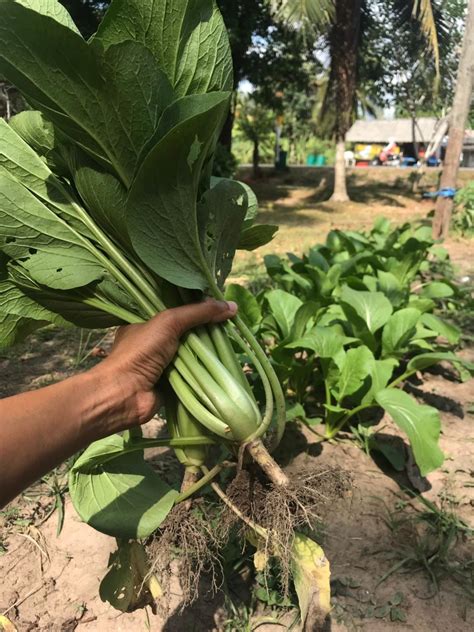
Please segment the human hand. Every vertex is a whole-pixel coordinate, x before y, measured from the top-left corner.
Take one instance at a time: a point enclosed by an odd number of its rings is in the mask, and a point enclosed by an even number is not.
[[[156,385],[163,372],[173,359],[178,347],[180,337],[190,329],[204,324],[222,322],[234,316],[237,311],[237,305],[232,302],[209,300],[202,302],[171,309],[159,314],[146,323],[123,326],[118,329],[110,356],[99,365],[102,374],[106,373],[111,380],[120,383],[124,406],[124,422],[131,426],[145,423],[157,412],[159,401]]]

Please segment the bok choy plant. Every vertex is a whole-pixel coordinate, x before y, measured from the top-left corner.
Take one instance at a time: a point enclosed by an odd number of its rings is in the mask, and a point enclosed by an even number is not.
[[[239,182],[211,177],[213,154],[228,109],[232,84],[232,66],[227,32],[213,0],[114,0],[95,35],[86,43],[63,7],[55,0],[0,0],[0,73],[20,90],[31,109],[0,125],[0,344],[10,345],[47,323],[92,328],[142,322],[169,307],[211,296],[221,299],[223,285],[230,271],[236,248],[254,249],[270,240],[277,228],[255,224],[257,201],[250,188]],[[237,316],[232,324],[207,326],[186,336],[167,375],[168,389],[166,404],[169,439],[146,440],[131,432],[94,443],[77,459],[70,476],[71,495],[79,515],[94,528],[123,540],[147,538],[158,529],[174,506],[211,481],[225,465],[219,462],[207,470],[207,446],[220,443],[226,455],[245,462],[246,452],[259,464],[275,488],[291,489],[290,481],[269,454],[283,436],[285,407],[282,389],[267,357],[244,322]],[[181,491],[168,486],[143,458],[144,447],[170,445],[186,469]],[[293,544],[294,582],[308,575],[299,562],[306,548],[314,558],[317,545],[300,534]],[[265,400],[257,401],[235,352],[243,349],[260,378]],[[268,530],[258,528],[259,538],[267,537]]]

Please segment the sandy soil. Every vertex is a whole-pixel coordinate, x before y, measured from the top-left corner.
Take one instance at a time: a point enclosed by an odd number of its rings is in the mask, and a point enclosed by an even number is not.
[[[426,375],[413,392],[420,400],[440,408],[444,430],[440,444],[448,457],[443,467],[423,481],[398,473],[366,456],[362,449],[344,438],[336,444],[318,443],[316,435],[304,427],[288,426],[284,453],[279,456],[290,472],[337,466],[352,474],[352,490],[343,498],[326,503],[321,516],[321,540],[331,564],[334,601],[331,632],[413,630],[419,632],[470,632],[474,627],[474,607],[465,589],[474,587],[467,571],[473,565],[473,543],[462,537],[449,556],[459,571],[466,571],[464,587],[447,577],[433,596],[427,574],[402,566],[378,585],[380,581],[401,559],[415,555],[417,540],[411,526],[413,521],[403,522],[409,497],[403,490],[425,485],[427,498],[453,508],[460,519],[473,524],[474,486],[473,385],[454,381],[447,371]],[[223,596],[203,595],[195,606],[178,615],[179,589],[173,586],[169,616],[162,617],[145,610],[123,616],[100,600],[97,590],[116,542],[81,523],[65,494],[64,523],[60,536],[56,536],[59,514],[54,508],[54,498],[45,484],[37,484],[0,514],[0,615],[5,613],[21,632],[132,632],[146,630],[157,632],[207,632],[224,630]],[[408,221],[426,214],[430,207],[387,184],[387,191],[358,181],[360,200],[338,208],[318,200],[319,193],[303,179],[304,186],[279,181],[259,183],[258,188],[264,210],[263,219],[283,225],[279,237],[266,251],[299,251],[323,238],[330,227],[357,228],[370,225],[380,213],[392,217],[395,222]],[[0,352],[0,397],[41,386],[63,378],[99,360],[90,357],[84,360],[78,332],[46,330],[12,351]],[[462,273],[469,274],[473,269],[474,242],[452,239],[446,244],[454,260],[460,263]],[[261,259],[240,256],[237,277],[248,278]],[[173,467],[167,451],[151,455],[161,470]],[[99,344],[106,348],[112,337],[97,333],[89,340],[88,349]],[[61,487],[66,481],[66,468],[60,468],[55,477]],[[404,621],[390,621],[390,610],[395,608]],[[384,419],[385,433],[397,435],[389,421]],[[264,625],[258,630],[282,630],[282,626]],[[227,631],[251,630],[242,626],[227,627]],[[293,618],[284,618],[286,629]],[[463,351],[472,359],[472,351]]]

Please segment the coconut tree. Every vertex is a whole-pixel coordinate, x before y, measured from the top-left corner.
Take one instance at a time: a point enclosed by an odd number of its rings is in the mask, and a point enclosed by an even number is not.
[[[348,201],[344,155],[346,134],[355,118],[357,97],[359,60],[362,39],[364,35],[363,18],[368,12],[369,0],[272,0],[276,14],[300,28],[305,28],[314,33],[325,34],[329,43],[330,65],[329,83],[325,90],[335,110],[334,126],[331,131],[336,143],[335,180],[332,201]],[[395,11],[403,20],[417,20],[434,55],[436,67],[439,67],[439,52],[434,0],[393,0]],[[324,113],[327,108],[323,103],[320,111]]]

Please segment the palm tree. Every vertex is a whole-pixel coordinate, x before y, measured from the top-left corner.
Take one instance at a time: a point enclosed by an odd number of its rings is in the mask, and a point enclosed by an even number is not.
[[[368,0],[273,0],[273,6],[280,16],[300,28],[309,27],[312,31],[319,32],[328,31],[328,39],[331,62],[329,84],[326,89],[326,94],[332,96],[332,105],[335,109],[334,127],[332,131],[336,144],[335,176],[334,191],[331,199],[335,201],[348,201],[344,155],[345,147],[345,137],[356,116],[356,101],[358,82],[358,62],[362,33],[361,24],[364,13],[367,9]],[[416,19],[434,55],[436,67],[439,68],[439,56],[438,37],[434,9],[434,0],[393,0],[395,10],[403,21]],[[324,111],[330,105],[328,101],[320,110]]]

